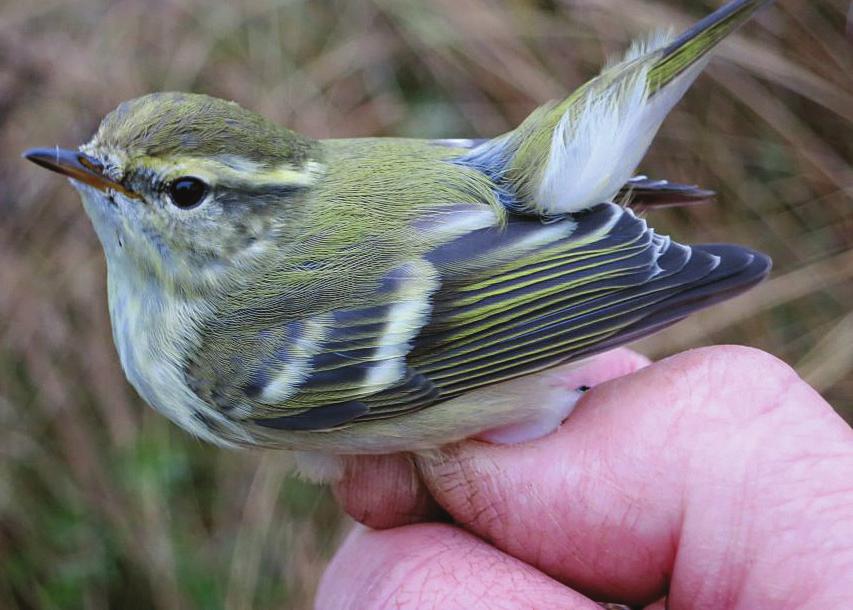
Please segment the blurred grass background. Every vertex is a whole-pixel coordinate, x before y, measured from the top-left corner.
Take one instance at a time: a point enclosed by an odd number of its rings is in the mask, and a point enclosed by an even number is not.
[[[0,608],[307,608],[320,574],[346,526],[328,491],[289,478],[283,454],[235,453],[199,444],[144,406],[125,382],[113,348],[106,309],[103,256],[75,193],[65,182],[21,161],[19,152],[33,145],[74,146],[88,139],[101,117],[119,102],[153,90],[190,90],[230,98],[312,136],[400,135],[426,137],[491,136],[511,128],[539,103],[560,96],[595,73],[606,57],[625,48],[630,39],[664,23],[680,28],[720,4],[715,0],[512,0],[361,1],[247,0],[216,4],[195,0],[0,0],[0,475]],[[746,296],[709,311],[639,345],[654,358],[701,343],[734,342],[761,347],[789,361],[849,419],[853,414],[853,26],[846,0],[782,0],[729,42],[669,119],[641,169],[648,174],[717,189],[717,205],[654,213],[653,224],[685,241],[736,241],[770,252],[776,264],[772,279]]]

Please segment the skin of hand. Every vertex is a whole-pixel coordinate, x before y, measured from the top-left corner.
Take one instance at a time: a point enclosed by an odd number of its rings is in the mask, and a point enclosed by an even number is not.
[[[566,387],[593,386],[559,431],[531,443],[506,447],[470,440],[428,456],[363,457],[351,460],[336,492],[346,511],[368,527],[357,526],[337,553],[320,584],[316,604],[318,609],[601,608],[592,599],[660,609],[851,608],[853,599],[853,431],[816,392],[783,363],[768,354],[749,348],[728,346],[696,349],[653,364],[629,350],[617,350],[565,375]]]

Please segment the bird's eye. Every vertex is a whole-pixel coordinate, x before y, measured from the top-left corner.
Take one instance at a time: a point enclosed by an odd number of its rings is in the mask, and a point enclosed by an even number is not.
[[[173,203],[178,207],[184,209],[192,208],[198,205],[204,198],[208,189],[207,185],[199,179],[194,177],[179,177],[172,181],[168,186],[168,193]]]

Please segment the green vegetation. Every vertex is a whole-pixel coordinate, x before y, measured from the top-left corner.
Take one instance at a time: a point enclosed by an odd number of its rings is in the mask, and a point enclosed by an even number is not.
[[[233,99],[309,135],[488,136],[510,129],[540,102],[559,96],[594,73],[607,55],[620,52],[631,38],[666,23],[680,28],[720,3],[707,0],[465,1],[371,1],[243,0],[215,6],[202,1],[0,0],[0,501],[0,608],[308,608],[321,571],[347,526],[328,491],[288,478],[286,455],[227,451],[200,444],[145,407],[124,380],[113,347],[107,318],[102,253],[75,193],[65,183],[18,158],[21,151],[35,145],[75,146],[89,137],[100,118],[120,101],[157,89],[193,90]],[[715,206],[654,212],[654,225],[686,242],[735,241],[765,250],[777,261],[772,279],[744,297],[712,309],[641,344],[639,349],[655,357],[700,344],[734,342],[761,347],[789,361],[848,418],[853,417],[853,62],[844,0],[818,0],[807,3],[779,2],[727,44],[666,123],[642,169],[646,173],[719,190]]]

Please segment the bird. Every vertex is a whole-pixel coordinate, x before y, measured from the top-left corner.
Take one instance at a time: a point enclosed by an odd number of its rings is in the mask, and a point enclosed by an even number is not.
[[[35,148],[23,154],[28,160],[68,177],[79,193],[106,255],[109,309],[115,345],[126,377],[146,402],[193,435],[220,445],[292,450],[308,464],[349,455],[431,451],[476,435],[511,444],[533,440],[560,427],[583,393],[555,384],[556,366],[577,363],[674,324],[694,312],[744,292],[767,277],[772,261],[760,252],[733,244],[684,245],[653,231],[640,210],[707,201],[712,191],[635,174],[661,123],[707,64],[711,50],[771,0],[732,0],[679,36],[659,32],[638,42],[565,99],[538,107],[513,131],[488,139],[313,139],[276,124],[236,103],[194,93],[156,92],[122,103],[104,118],[92,139],[77,149]]]

